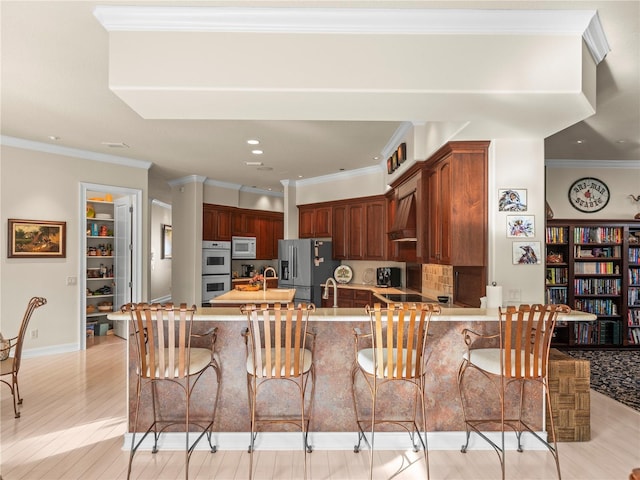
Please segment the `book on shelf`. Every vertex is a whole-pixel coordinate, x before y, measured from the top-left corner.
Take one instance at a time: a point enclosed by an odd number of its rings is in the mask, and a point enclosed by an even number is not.
[[[622,229],[618,227],[574,227],[574,243],[580,243],[584,244],[593,243],[622,243]]]
[[[577,262],[574,266],[574,270],[576,274],[619,274],[619,266],[614,264],[614,262]]]

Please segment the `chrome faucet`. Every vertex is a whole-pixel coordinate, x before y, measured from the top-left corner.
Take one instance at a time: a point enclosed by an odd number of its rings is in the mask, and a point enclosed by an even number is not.
[[[328,289],[329,283],[332,283],[333,287],[333,307],[336,308],[338,307],[337,298],[337,284],[333,277],[329,277],[325,282],[324,292],[322,298],[324,299],[328,299]]]
[[[267,289],[267,273],[268,271],[272,271],[274,275],[273,275],[272,279],[273,278],[277,277],[277,272],[274,268],[269,266],[270,267],[265,268],[265,269],[263,273],[263,279],[264,281],[263,286],[265,293]]]

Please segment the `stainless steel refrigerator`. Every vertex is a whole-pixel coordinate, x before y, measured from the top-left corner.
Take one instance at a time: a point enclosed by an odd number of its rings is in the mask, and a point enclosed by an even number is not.
[[[278,269],[279,275],[278,288],[296,288],[294,302],[314,303],[317,307],[321,306],[321,285],[328,277],[333,277],[334,271],[341,263],[332,259],[332,246],[330,241],[311,239],[298,239],[294,240],[278,240]]]

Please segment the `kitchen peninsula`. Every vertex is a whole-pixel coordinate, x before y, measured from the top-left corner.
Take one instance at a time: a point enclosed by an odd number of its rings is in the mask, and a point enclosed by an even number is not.
[[[356,428],[352,402],[350,373],[354,355],[354,328],[369,330],[369,320],[363,308],[318,308],[310,317],[309,328],[316,333],[315,357],[316,373],[316,386],[313,416],[310,429],[312,442],[317,449],[353,449]],[[428,347],[429,365],[427,378],[428,406],[427,428],[431,433],[429,441],[432,448],[458,449],[464,441],[464,426],[456,379],[457,373],[465,347],[461,333],[465,327],[484,333],[495,330],[497,312],[478,308],[443,308],[441,314],[432,318]],[[218,327],[217,349],[222,367],[221,395],[215,427],[220,449],[246,449],[248,444],[249,421],[245,369],[246,362],[244,340],[240,333],[246,326],[246,317],[240,313],[239,307],[204,307],[197,310],[193,327],[194,333],[203,332],[212,327]],[[539,430],[543,429],[542,391],[530,396],[527,412],[533,425]],[[279,433],[261,435],[262,448],[276,448],[289,440],[296,442],[300,439],[294,433]],[[130,347],[128,409],[131,413],[135,404],[135,352]],[[565,321],[594,319],[593,315],[575,311],[558,318]],[[478,382],[477,388],[471,388],[471,393],[482,399],[488,395],[482,383]],[[379,404],[383,408],[398,408],[390,399],[382,399]],[[110,320],[128,320],[127,315],[120,313],[109,314]],[[206,400],[196,399],[194,408],[204,408],[207,404]],[[408,444],[408,436],[402,435],[399,441]],[[201,378],[205,382],[213,382],[213,376]],[[384,445],[384,433],[379,439]],[[129,432],[133,422],[129,418]],[[512,404],[514,400],[509,398],[507,404]],[[204,392],[213,386],[208,384]]]

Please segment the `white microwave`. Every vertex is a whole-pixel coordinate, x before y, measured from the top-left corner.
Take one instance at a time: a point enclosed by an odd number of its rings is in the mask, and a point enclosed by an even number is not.
[[[232,251],[231,253],[232,259],[256,259],[256,237],[238,237],[234,236],[231,243],[232,245]]]

